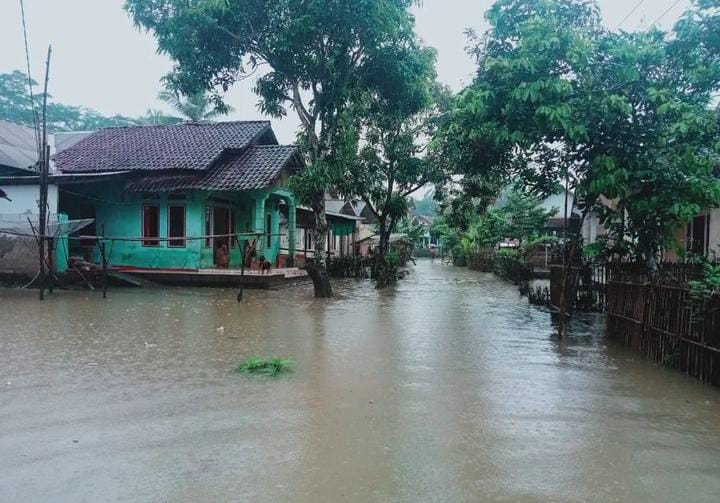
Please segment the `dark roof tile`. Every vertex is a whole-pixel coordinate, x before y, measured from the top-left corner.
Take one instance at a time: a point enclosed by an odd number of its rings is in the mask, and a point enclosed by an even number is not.
[[[235,122],[203,123],[186,123],[174,125],[144,126],[132,126],[101,129],[54,156],[56,167],[63,172],[90,172],[140,170],[208,170],[226,149],[243,150],[266,132],[271,131],[269,121],[237,121]]]
[[[129,182],[126,189],[135,192],[154,192],[188,190],[205,190],[228,191],[261,189],[270,186],[280,173],[282,169],[290,165],[292,160],[297,157],[297,149],[292,146],[268,145],[264,146],[253,146],[242,152],[226,152],[211,170],[205,173],[197,174],[187,174],[157,175],[147,176]]]

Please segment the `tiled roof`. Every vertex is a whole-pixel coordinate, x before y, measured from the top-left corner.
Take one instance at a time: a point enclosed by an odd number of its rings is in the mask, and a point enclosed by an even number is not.
[[[242,150],[256,140],[264,133],[270,131],[270,123],[266,121],[254,121],[238,122],[200,123],[186,123],[174,125],[138,126],[107,128],[99,130],[54,156],[56,167],[63,172],[92,172],[138,170],[204,170],[210,168],[223,151],[230,149]]]
[[[227,191],[260,189],[268,187],[277,177],[282,169],[290,165],[297,152],[296,148],[292,146],[269,145],[251,146],[241,153],[225,154],[209,172],[196,174],[153,175],[134,180],[128,183],[126,190],[136,192],[155,192],[185,190],[208,190]]]

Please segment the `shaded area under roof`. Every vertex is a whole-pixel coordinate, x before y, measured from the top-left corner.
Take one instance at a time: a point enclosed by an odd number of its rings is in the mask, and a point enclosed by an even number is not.
[[[186,190],[194,190],[234,191],[262,189],[270,186],[284,168],[300,168],[302,164],[295,147],[291,146],[269,145],[260,145],[251,147],[240,153],[234,152],[225,154],[210,171],[201,173],[190,173],[146,176],[128,183],[125,189],[132,192],[156,192]]]
[[[271,130],[269,121],[237,121],[212,123],[187,123],[172,125],[134,126],[107,128],[96,131],[54,156],[56,167],[63,172],[89,172],[143,170],[207,170],[227,150],[243,150],[266,134],[271,136],[269,143],[277,143]]]

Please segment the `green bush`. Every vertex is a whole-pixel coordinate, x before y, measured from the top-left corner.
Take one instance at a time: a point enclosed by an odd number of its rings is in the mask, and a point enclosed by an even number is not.
[[[283,373],[292,372],[294,363],[292,360],[279,358],[264,359],[259,357],[251,357],[237,367],[236,372],[244,374],[273,375],[277,375]]]

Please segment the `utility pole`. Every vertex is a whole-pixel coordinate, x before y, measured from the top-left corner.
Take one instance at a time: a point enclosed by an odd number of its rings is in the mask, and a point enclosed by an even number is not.
[[[41,147],[39,163],[39,180],[40,184],[39,205],[39,234],[38,238],[39,256],[39,264],[40,266],[39,277],[40,284],[39,295],[40,300],[44,300],[47,277],[45,266],[46,235],[47,231],[48,211],[48,185],[50,154],[50,149],[47,139],[47,119],[46,115],[47,107],[47,93],[49,77],[49,71],[52,47],[49,46],[47,55],[44,86],[42,113],[42,126]]]

